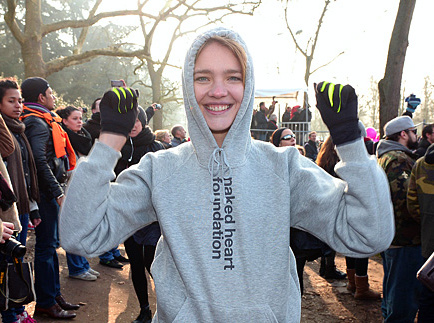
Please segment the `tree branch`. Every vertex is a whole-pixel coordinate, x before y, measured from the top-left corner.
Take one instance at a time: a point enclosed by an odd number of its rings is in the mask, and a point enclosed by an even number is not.
[[[297,41],[293,32],[290,26],[289,26],[287,13],[288,5],[288,1],[290,0],[287,0],[286,3],[285,9],[284,10],[285,16],[285,20],[287,28],[288,29],[296,47],[300,52],[303,56],[307,57],[307,50],[305,51],[301,48]]]
[[[15,18],[16,8],[17,5],[15,0],[7,0],[7,7],[8,7],[7,11],[4,16],[5,17],[5,21],[14,37],[19,43],[21,46],[25,41],[23,32],[21,31]]]
[[[319,34],[322,24],[325,13],[329,4],[330,4],[330,0],[325,0],[325,4],[321,15],[319,20],[318,23],[317,29],[315,33],[315,36],[313,44],[311,48],[311,56],[313,56],[317,43],[318,38]]]
[[[88,51],[83,53],[64,57],[52,60],[46,64],[47,71],[47,75],[49,75],[70,66],[81,64],[89,61],[99,56],[126,57],[138,57],[144,59],[152,59],[151,57],[147,56],[144,50],[140,50],[129,52],[124,51],[117,48],[108,48],[106,49],[100,49]],[[180,67],[170,64],[165,64],[176,68]],[[162,64],[157,61],[153,61],[154,64]]]
[[[115,17],[132,15],[139,16],[145,16],[151,19],[158,19],[158,17],[145,13],[140,10],[124,10],[122,11],[104,12],[97,15],[93,16],[88,19],[84,20],[67,20],[61,21],[43,26],[42,37],[52,32],[63,29],[68,28],[80,28],[89,27],[93,25],[100,20],[106,18],[110,18]]]
[[[73,54],[77,54],[81,53],[82,49],[83,46],[88,33],[89,27],[84,27],[81,32],[77,42],[76,48],[74,49]],[[94,16],[98,8],[102,1],[103,0],[97,0],[89,13],[88,18],[89,19],[93,16]]]
[[[330,61],[329,62],[318,67],[316,69],[309,73],[309,75],[311,75],[315,73],[315,72],[321,68],[326,66],[330,64],[334,61],[341,55],[345,53],[343,50],[341,53],[340,53]]]

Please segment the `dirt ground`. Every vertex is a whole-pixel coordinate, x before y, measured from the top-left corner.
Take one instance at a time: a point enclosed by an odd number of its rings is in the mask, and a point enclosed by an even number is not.
[[[69,302],[84,304],[77,312],[76,322],[96,322],[125,323],[132,322],[137,316],[139,312],[139,305],[135,295],[130,277],[129,265],[125,265],[122,270],[100,266],[98,258],[89,259],[92,268],[102,273],[97,281],[90,282],[72,279],[68,277],[68,272],[64,250],[60,248],[58,252],[60,265],[60,279],[62,293]],[[352,295],[345,288],[347,281],[328,281],[318,275],[319,262],[315,261],[307,263],[304,275],[305,293],[302,299],[302,317],[301,322],[321,323],[326,322],[358,322],[369,323],[382,321],[381,312],[381,300],[373,301],[356,301]],[[377,256],[370,259],[368,272],[370,279],[371,289],[381,293],[381,288],[383,273],[381,261],[381,257]],[[149,296],[152,313],[154,313],[156,305],[155,292],[153,283],[148,276]],[[31,260],[33,256],[34,235],[33,231],[29,231],[27,259]],[[336,259],[336,265],[341,270],[345,270],[345,258],[338,255]],[[44,317],[36,317],[38,322],[60,322]],[[27,311],[33,315],[35,303],[27,305]],[[125,254],[121,244],[121,252]]]

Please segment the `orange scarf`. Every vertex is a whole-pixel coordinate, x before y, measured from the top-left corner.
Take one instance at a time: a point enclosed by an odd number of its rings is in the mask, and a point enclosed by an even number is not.
[[[68,171],[73,170],[76,164],[76,156],[67,134],[60,125],[61,120],[63,119],[53,112],[54,116],[49,112],[41,112],[37,110],[32,109],[28,107],[24,106],[24,111],[30,112],[26,114],[21,116],[20,119],[21,121],[27,117],[32,116],[38,117],[45,120],[52,129],[52,134],[54,147],[57,158],[61,158],[67,155],[69,162],[69,167]]]

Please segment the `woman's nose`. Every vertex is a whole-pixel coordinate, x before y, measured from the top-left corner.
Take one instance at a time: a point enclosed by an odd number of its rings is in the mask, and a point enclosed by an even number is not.
[[[227,95],[227,89],[224,83],[220,81],[218,81],[214,83],[210,91],[210,96],[219,98]]]

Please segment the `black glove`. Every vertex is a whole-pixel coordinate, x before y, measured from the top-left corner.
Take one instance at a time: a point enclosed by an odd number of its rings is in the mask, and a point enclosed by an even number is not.
[[[317,103],[317,107],[320,112],[322,118],[329,130],[335,145],[340,145],[347,142],[353,141],[360,138],[361,134],[358,125],[358,105],[357,96],[353,87],[349,85],[334,84],[327,82],[322,82],[318,84],[314,84]]]
[[[138,93],[136,90],[129,88],[114,88],[105,93],[100,103],[101,123],[101,132],[107,132],[119,134],[127,137],[133,128],[138,115]]]

